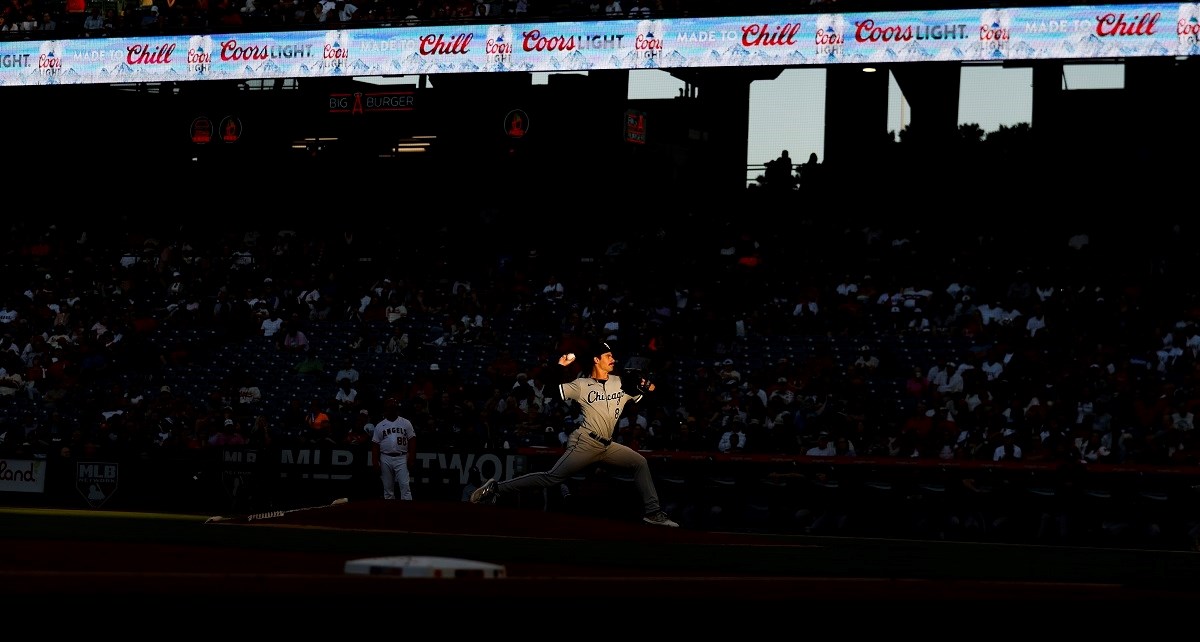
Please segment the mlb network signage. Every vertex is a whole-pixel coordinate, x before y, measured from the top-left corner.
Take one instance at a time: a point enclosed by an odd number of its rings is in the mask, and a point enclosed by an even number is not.
[[[0,42],[0,86],[144,82],[527,71],[532,72],[756,66],[789,66],[936,61],[993,61],[1055,59],[1098,59],[1200,55],[1200,3],[968,9],[900,12],[778,15],[771,16],[427,26],[300,32],[267,32],[181,36],[149,35],[127,38]]]

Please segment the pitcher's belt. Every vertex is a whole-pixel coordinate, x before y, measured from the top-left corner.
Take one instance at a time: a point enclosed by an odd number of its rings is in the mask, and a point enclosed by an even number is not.
[[[606,446],[610,445],[613,440],[604,438],[594,432],[589,431],[587,434],[590,437]]]

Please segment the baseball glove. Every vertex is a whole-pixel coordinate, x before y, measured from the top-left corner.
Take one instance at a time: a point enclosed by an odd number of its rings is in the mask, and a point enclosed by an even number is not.
[[[627,394],[632,396],[643,395],[650,392],[651,383],[643,372],[638,370],[626,370],[621,375],[622,390]]]

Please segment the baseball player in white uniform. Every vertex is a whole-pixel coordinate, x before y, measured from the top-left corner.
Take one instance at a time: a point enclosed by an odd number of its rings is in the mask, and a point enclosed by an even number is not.
[[[399,415],[398,403],[390,399],[384,406],[384,418],[375,424],[372,439],[373,460],[380,473],[384,499],[395,499],[397,485],[401,500],[412,500],[409,467],[415,460],[416,437],[413,425],[409,420]]]

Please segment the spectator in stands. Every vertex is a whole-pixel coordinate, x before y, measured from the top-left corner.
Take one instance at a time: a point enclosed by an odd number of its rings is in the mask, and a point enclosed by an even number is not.
[[[727,390],[732,390],[740,386],[742,379],[742,375],[736,368],[733,359],[726,358],[720,363],[717,375],[721,385]]]
[[[983,360],[979,368],[985,376],[987,381],[990,382],[1000,379],[1004,371],[1004,364],[1001,358],[993,351],[989,351],[987,355]]]
[[[282,352],[293,354],[304,354],[309,352],[310,346],[307,336],[301,328],[299,318],[295,315],[284,324],[284,329],[283,336],[277,340],[277,346]]]
[[[320,375],[325,372],[324,363],[315,352],[307,352],[302,354],[300,360],[293,366],[293,370],[296,374],[315,377]]]
[[[341,367],[335,374],[334,381],[339,385],[344,381],[348,381],[353,385],[357,385],[360,377],[360,373],[354,366],[352,358],[347,356],[342,361]]]
[[[13,301],[5,301],[0,308],[0,327],[16,327],[21,319],[21,314],[17,309]]]
[[[306,1],[297,3],[297,7],[304,12],[296,17],[300,25],[316,26],[324,23],[324,18],[325,6],[320,2],[310,2]]]
[[[236,418],[229,418],[224,420],[224,428],[225,436],[223,445],[236,446],[246,445],[248,442],[244,425]]]
[[[274,336],[277,340],[276,334],[284,328],[284,322],[278,310],[272,310],[268,309],[265,316],[260,323],[260,332],[261,336],[270,338]]]
[[[826,431],[822,430],[818,434],[814,443],[805,453],[809,457],[828,457],[837,455],[837,449],[831,442],[830,434]]]
[[[385,308],[385,318],[388,323],[394,326],[408,317],[408,311],[406,307],[399,298],[390,298]]]
[[[0,365],[0,397],[15,397],[19,392],[23,394],[26,388],[26,384],[25,379],[22,373],[25,368],[24,364],[17,358],[8,359],[8,366]]]
[[[104,19],[101,13],[101,6],[98,4],[92,6],[90,13],[84,19],[82,26],[85,37],[100,37],[105,35],[105,24]]]
[[[1091,431],[1084,436],[1075,439],[1075,447],[1081,463],[1111,463],[1111,450],[1103,444],[1104,435],[1097,431]]]
[[[938,379],[940,382],[934,388],[940,398],[962,392],[964,384],[963,370],[968,367],[967,364],[959,364],[952,362],[947,362],[944,380],[939,375]]]
[[[403,356],[409,344],[409,335],[400,327],[393,327],[392,334],[389,338],[385,346],[385,353],[390,354],[395,354]]]
[[[1166,418],[1165,422],[1168,427],[1184,435],[1191,434],[1194,429],[1194,413],[1184,405],[1176,402],[1171,405],[1170,413]]]
[[[796,187],[796,180],[793,173],[794,165],[788,150],[784,149],[779,157],[765,164],[765,187],[775,193],[789,193]]]
[[[333,408],[335,413],[339,418],[348,419],[354,416],[362,405],[358,390],[353,382],[348,379],[342,379],[338,381],[338,388],[333,399]]]
[[[304,438],[310,442],[317,442],[326,437],[331,433],[332,427],[332,421],[330,417],[323,408],[319,400],[314,400],[310,402],[309,409],[304,418],[304,422],[307,429]]]
[[[1003,461],[1019,461],[1023,459],[1023,450],[1016,442],[1016,431],[1012,429],[1005,429],[1002,434],[1001,443],[995,447],[991,460],[998,462]]]
[[[101,35],[107,36],[122,32],[124,28],[125,22],[123,16],[117,12],[114,8],[107,8],[104,10],[103,31]]]
[[[880,363],[879,359],[874,353],[871,346],[865,344],[860,346],[859,353],[853,364],[856,368],[864,369],[870,372],[878,370]]]
[[[237,411],[240,416],[252,416],[258,413],[261,409],[261,405],[263,396],[261,390],[254,382],[249,373],[242,373],[237,393]]]
[[[337,10],[339,19],[342,23],[346,23],[354,21],[358,21],[361,17],[359,14],[359,7],[348,0],[338,0],[335,6]]]
[[[846,436],[840,435],[834,440],[834,449],[837,456],[851,457],[857,454],[853,444]]]
[[[718,450],[724,453],[737,452],[741,452],[744,446],[744,433],[737,432],[731,433],[727,432],[728,438],[723,435],[722,441],[718,446]]]
[[[564,285],[558,279],[556,275],[552,274],[548,276],[546,284],[542,289],[542,295],[545,300],[552,303],[557,303],[563,300],[565,293]]]
[[[797,182],[801,191],[805,194],[811,194],[815,192],[822,183],[821,168],[817,154],[812,152],[805,163],[797,168]]]

